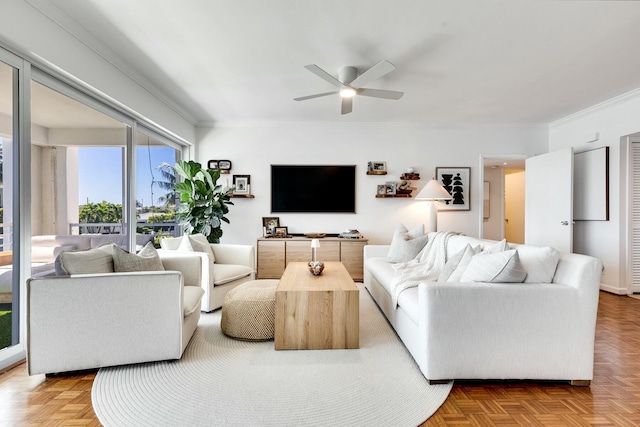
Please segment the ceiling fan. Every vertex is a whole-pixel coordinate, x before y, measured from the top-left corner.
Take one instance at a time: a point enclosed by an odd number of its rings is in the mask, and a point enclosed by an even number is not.
[[[325,71],[315,64],[305,66],[305,68],[340,89],[339,90],[295,98],[294,101],[301,101],[335,94],[339,94],[341,98],[341,114],[347,114],[352,112],[353,96],[360,95],[385,99],[398,100],[403,96],[404,92],[376,89],[363,88],[363,86],[381,77],[394,70],[395,66],[390,62],[383,60],[367,70],[359,76],[357,74],[357,68],[352,66],[345,66],[339,69],[337,79]]]

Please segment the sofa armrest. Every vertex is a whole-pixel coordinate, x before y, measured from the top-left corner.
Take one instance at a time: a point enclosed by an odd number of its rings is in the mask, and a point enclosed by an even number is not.
[[[169,271],[178,271],[182,273],[185,286],[202,286],[203,270],[209,266],[209,263],[206,254],[197,252],[181,252],[159,249],[158,253],[165,269]]]
[[[91,369],[98,367],[179,358],[182,351],[183,297],[183,282],[181,273],[173,271],[118,273],[94,275],[57,276],[31,279],[27,280],[27,361],[30,374],[62,372],[73,370]]]
[[[243,265],[255,269],[255,250],[253,245],[225,244],[211,244],[212,249],[215,257],[215,264],[230,264]]]
[[[364,245],[364,259],[375,257],[386,257],[389,251],[390,245]]]

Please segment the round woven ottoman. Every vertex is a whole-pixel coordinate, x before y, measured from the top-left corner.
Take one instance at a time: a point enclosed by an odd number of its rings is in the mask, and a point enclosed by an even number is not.
[[[275,311],[275,292],[279,280],[255,280],[241,284],[227,293],[223,302],[221,318],[221,329],[224,334],[235,339],[251,341],[261,341],[274,339]]]

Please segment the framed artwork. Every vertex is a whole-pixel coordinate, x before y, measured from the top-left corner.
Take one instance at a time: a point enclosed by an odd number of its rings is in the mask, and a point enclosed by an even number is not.
[[[219,167],[219,160],[209,160],[207,165],[208,169],[218,169]]]
[[[452,199],[440,202],[438,208],[439,211],[470,211],[470,167],[436,167],[436,178],[441,185],[452,195]]]
[[[386,186],[384,185],[377,185],[377,194],[380,195],[385,195],[386,193]]]
[[[266,237],[266,235],[276,234],[275,233],[275,229],[280,226],[279,221],[279,217],[264,217],[262,218],[263,226],[263,231]]]
[[[273,233],[277,235],[281,235],[285,236],[288,235],[288,227],[286,226],[277,226],[279,227],[275,227],[275,232]]]
[[[397,182],[393,181],[387,181],[385,184],[385,194],[388,195],[396,195],[397,189]]]
[[[250,175],[233,175],[233,186],[235,187],[234,194],[250,194]]]
[[[386,171],[386,162],[382,161],[372,161],[371,164],[371,170],[376,171]]]
[[[230,169],[231,169],[232,165],[231,161],[227,160],[219,160],[218,163],[218,168],[220,169],[221,173],[229,173]]]

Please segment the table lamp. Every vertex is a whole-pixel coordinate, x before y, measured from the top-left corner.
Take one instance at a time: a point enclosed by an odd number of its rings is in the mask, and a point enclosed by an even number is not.
[[[319,239],[312,239],[311,243],[312,253],[312,261],[308,265],[309,269],[313,275],[317,276],[321,274],[324,268],[324,263],[317,261],[317,250],[320,246]]]
[[[429,210],[429,231],[433,232],[437,231],[437,201],[453,199],[452,197],[442,185],[436,179],[431,179],[415,198],[415,200],[424,200],[429,202],[428,206]]]

